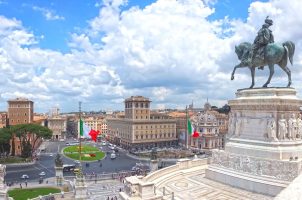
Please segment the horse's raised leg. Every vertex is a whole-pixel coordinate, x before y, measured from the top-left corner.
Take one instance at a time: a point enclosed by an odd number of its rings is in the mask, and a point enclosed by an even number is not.
[[[254,84],[255,68],[256,67],[250,67],[252,79],[252,83],[250,87],[251,88],[253,88]]]
[[[274,73],[274,64],[269,64],[269,68],[270,72],[269,77],[267,81],[263,86],[263,87],[267,87],[268,83],[269,84]]]
[[[291,73],[290,69],[286,66],[285,67],[281,67],[282,70],[285,71],[288,76],[288,83],[287,87],[290,87],[291,83],[292,83],[291,78]]]
[[[231,77],[231,80],[234,80],[234,75],[237,68],[248,67],[243,65],[242,64],[241,62],[240,64],[236,65],[233,70]]]

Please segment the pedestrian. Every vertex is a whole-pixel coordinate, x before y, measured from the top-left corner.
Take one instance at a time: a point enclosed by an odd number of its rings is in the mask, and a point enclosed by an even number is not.
[[[25,184],[27,188],[27,181],[25,181]]]
[[[22,190],[22,184],[20,182],[20,187]]]

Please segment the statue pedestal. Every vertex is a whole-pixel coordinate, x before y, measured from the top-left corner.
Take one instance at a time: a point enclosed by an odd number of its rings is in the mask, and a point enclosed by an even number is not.
[[[76,177],[75,182],[74,180],[75,190],[75,199],[80,200],[84,200],[88,199],[88,195],[87,186],[85,183],[85,181],[84,177]]]
[[[7,193],[8,189],[6,185],[4,183],[4,178],[6,174],[6,165],[0,164],[0,200],[8,200],[8,196]]]
[[[56,182],[57,187],[58,186],[62,186],[63,184],[64,179],[63,172],[63,167],[55,167]]]
[[[4,188],[0,188],[0,200],[8,200],[9,199],[7,193],[8,190],[5,186]]]
[[[302,142],[301,138],[302,128],[302,119],[300,118],[299,111],[302,104],[302,100],[297,98],[295,89],[291,88],[261,88],[257,89],[249,89],[239,90],[236,94],[236,99],[229,101],[231,111],[229,121],[228,140],[225,146],[225,150],[214,150],[212,156],[210,167],[206,171],[206,177],[218,181],[258,193],[275,196],[300,174],[302,166]]]
[[[158,160],[150,160],[150,172],[153,172],[158,170]]]
[[[125,180],[125,190],[124,192],[120,192],[120,198],[123,200],[160,200],[164,198],[160,195],[155,193],[155,187],[154,183],[150,182],[146,182],[142,181],[143,176],[132,176],[130,177],[126,177]]]

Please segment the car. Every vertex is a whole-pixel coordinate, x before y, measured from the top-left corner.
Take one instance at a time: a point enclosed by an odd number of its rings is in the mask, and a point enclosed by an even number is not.
[[[115,153],[111,153],[110,157],[111,159],[115,159],[116,158],[116,154]]]
[[[49,156],[53,157],[53,154],[49,154]]]
[[[80,171],[80,169],[78,168],[76,168],[72,171],[75,173],[79,173]]]
[[[107,143],[103,141],[101,144],[103,146],[107,145],[105,144]]]
[[[21,179],[29,179],[29,176],[27,174],[23,174],[21,177]]]
[[[68,142],[65,143],[66,146],[70,146],[70,143]]]
[[[43,171],[39,173],[39,176],[45,176],[47,174]]]

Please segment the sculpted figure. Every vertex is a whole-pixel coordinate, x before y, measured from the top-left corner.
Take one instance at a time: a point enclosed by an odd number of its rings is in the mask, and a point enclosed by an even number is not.
[[[297,122],[295,116],[295,114],[292,114],[288,121],[288,138],[290,139],[294,139],[296,138],[296,134]]]
[[[268,119],[267,125],[268,139],[271,139],[275,141],[277,140],[276,133],[276,122],[272,114],[271,118]]]
[[[264,23],[262,27],[259,31],[253,43],[245,42],[240,43],[238,46],[235,46],[235,51],[240,61],[234,68],[231,75],[231,80],[233,80],[235,73],[238,68],[244,68],[246,67],[250,69],[252,81],[250,88],[253,88],[255,83],[255,68],[263,69],[264,66],[268,66],[270,72],[268,78],[263,87],[268,87],[268,83],[269,85],[274,72],[274,65],[276,64],[287,74],[288,80],[287,87],[291,87],[290,86],[292,82],[291,77],[291,70],[287,67],[288,61],[293,65],[293,58],[295,51],[295,44],[291,41],[286,41],[281,44],[277,43],[274,43],[274,38],[272,32],[269,28],[273,23],[272,19],[266,18]]]
[[[235,123],[235,134],[238,138],[240,135],[240,131],[241,133],[243,119],[242,118],[240,115],[240,113],[237,113],[237,117]]]
[[[300,113],[297,119],[297,138],[301,139],[302,129],[302,122],[301,115]]]
[[[287,129],[287,122],[285,118],[284,120],[284,116],[282,113],[281,117],[278,122],[279,128],[278,133],[279,131],[278,139],[280,140],[284,140],[288,132]]]
[[[235,119],[236,121],[235,117],[232,112],[230,112],[228,126],[228,132],[231,137],[234,133],[235,123]]]
[[[269,27],[273,25],[273,20],[272,20],[267,17],[265,20],[265,22],[262,26],[262,27],[258,32],[253,44],[252,45],[251,50],[249,53],[249,55],[247,61],[248,64],[250,65],[254,64],[252,62],[254,56],[261,58],[259,59],[264,59],[264,49],[268,43],[274,43],[274,38],[272,32],[269,28]],[[263,69],[264,66],[260,66],[259,69]]]

